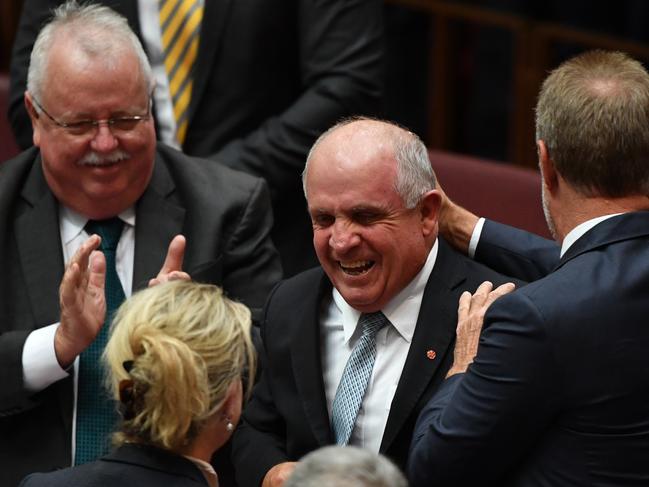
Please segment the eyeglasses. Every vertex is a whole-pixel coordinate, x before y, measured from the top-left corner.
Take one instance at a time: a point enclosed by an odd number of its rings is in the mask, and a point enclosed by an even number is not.
[[[45,110],[34,96],[32,99],[39,109],[46,114],[48,118],[58,126],[64,129],[71,135],[80,136],[92,134],[96,134],[101,124],[106,124],[113,134],[120,133],[127,133],[135,129],[139,122],[145,121],[149,119],[151,114],[151,97],[149,97],[147,112],[145,115],[124,116],[101,120],[82,120],[74,122],[63,122],[56,119]]]

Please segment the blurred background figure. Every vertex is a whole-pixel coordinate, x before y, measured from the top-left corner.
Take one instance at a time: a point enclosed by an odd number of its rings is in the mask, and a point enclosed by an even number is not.
[[[153,109],[158,139],[192,156],[208,158],[219,164],[264,178],[269,185],[275,219],[272,238],[280,253],[286,275],[291,275],[317,264],[311,243],[311,228],[301,190],[300,176],[308,150],[319,134],[342,117],[358,114],[377,114],[382,96],[383,41],[381,0],[318,1],[234,0],[144,0],[134,1],[94,0],[123,15],[142,43],[152,66],[156,84]],[[12,53],[10,119],[18,144],[24,149],[32,144],[31,127],[23,102],[29,55],[38,31],[61,0],[24,0]]]
[[[22,482],[23,487],[77,486],[81,487],[127,485],[218,486],[218,476],[209,463],[212,454],[228,440],[239,420],[244,392],[251,386],[255,368],[254,350],[250,337],[250,311],[242,304],[229,300],[217,286],[175,280],[136,293],[121,306],[114,320],[103,358],[108,370],[108,382],[122,414],[121,428],[114,436],[115,450],[95,462],[50,473],[31,474]]]
[[[284,485],[284,487],[407,487],[408,484],[404,476],[396,466],[385,457],[362,448],[351,446],[328,446],[315,451],[305,456],[300,462]]]

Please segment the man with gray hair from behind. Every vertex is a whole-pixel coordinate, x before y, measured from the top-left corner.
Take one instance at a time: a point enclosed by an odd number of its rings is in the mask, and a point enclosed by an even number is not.
[[[350,446],[343,447],[335,446],[328,446],[315,451],[305,456],[285,483],[283,487],[407,487],[408,483],[402,473],[392,462],[382,455],[373,453],[362,448]]]

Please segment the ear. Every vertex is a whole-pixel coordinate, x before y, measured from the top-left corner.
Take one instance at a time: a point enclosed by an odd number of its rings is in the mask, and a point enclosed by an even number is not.
[[[419,210],[422,224],[422,234],[427,237],[430,236],[436,237],[438,230],[438,223],[439,211],[442,199],[440,192],[437,190],[431,190],[422,197]]]
[[[223,418],[226,418],[236,424],[240,416],[243,402],[243,392],[241,379],[236,379],[229,385],[224,402],[221,408]]]
[[[543,140],[537,140],[537,148],[539,165],[543,182],[550,193],[555,193],[558,186],[558,174],[551,159],[546,145]]]
[[[24,100],[25,106],[31,120],[33,132],[33,141],[34,145],[38,147],[40,144],[41,129],[40,126],[40,117],[37,111],[33,101],[31,95],[28,91],[25,91],[24,96]]]

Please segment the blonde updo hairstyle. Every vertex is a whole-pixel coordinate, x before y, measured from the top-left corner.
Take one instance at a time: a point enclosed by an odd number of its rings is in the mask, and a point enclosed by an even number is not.
[[[229,386],[235,381],[243,378],[249,393],[253,380],[255,365],[255,354],[250,335],[251,318],[248,308],[225,297],[217,286],[180,281],[174,281],[140,291],[122,304],[113,320],[110,339],[106,347],[103,358],[107,366],[109,387],[121,405],[124,418],[121,431],[115,434],[114,441],[118,445],[126,441],[141,442],[178,452],[190,444],[205,423],[224,403]]]

